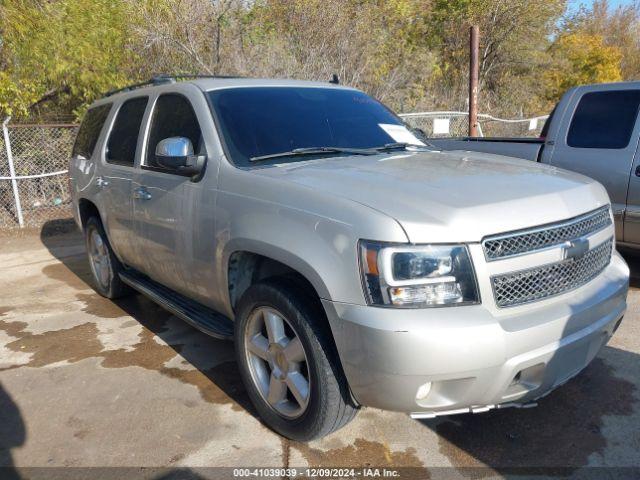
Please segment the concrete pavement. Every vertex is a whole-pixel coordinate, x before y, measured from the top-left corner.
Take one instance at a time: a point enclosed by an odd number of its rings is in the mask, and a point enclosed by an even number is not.
[[[406,475],[426,478],[447,475],[500,477],[512,467],[569,467],[568,473],[592,471],[587,466],[640,467],[640,291],[633,288],[629,297],[629,311],[620,329],[594,362],[583,373],[541,401],[537,408],[522,410],[512,409],[417,422],[402,414],[364,408],[349,426],[320,441],[302,444],[283,439],[260,423],[238,378],[231,344],[211,339],[139,295],[113,302],[93,292],[81,234],[71,228],[53,234],[36,232],[0,237],[0,466],[31,467],[166,467],[181,470],[215,466],[303,467],[307,466],[412,467]],[[631,257],[632,272],[640,277],[640,262]]]

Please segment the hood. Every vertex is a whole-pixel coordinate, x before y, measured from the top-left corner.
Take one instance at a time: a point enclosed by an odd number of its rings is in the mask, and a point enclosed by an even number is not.
[[[412,243],[435,242],[478,242],[485,236],[553,222],[578,215],[608,203],[608,197],[603,187],[593,180],[578,174],[525,160],[475,152],[457,151],[452,152],[424,151],[363,156],[341,157],[283,164],[255,170],[257,174],[272,176],[309,187],[327,194],[346,198],[387,214],[401,224]]]

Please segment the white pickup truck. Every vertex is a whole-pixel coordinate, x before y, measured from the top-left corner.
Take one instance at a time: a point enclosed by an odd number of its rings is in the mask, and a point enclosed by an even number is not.
[[[540,138],[447,138],[429,139],[430,143],[442,150],[458,150],[484,152],[526,159],[548,164],[581,173],[598,181],[605,186],[611,199],[618,245],[640,248],[640,152],[638,148],[640,133],[640,119],[638,115],[640,104],[640,81],[582,86],[571,89],[566,93],[551,114],[544,127]]]

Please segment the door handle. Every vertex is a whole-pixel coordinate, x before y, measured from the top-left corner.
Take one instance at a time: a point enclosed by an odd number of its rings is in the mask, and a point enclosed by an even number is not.
[[[97,177],[95,182],[98,187],[101,188],[107,187],[109,185],[109,181],[105,180],[103,177],[99,176],[100,177]]]
[[[133,190],[133,196],[135,199],[144,200],[150,200],[153,196],[147,191],[145,187],[139,187]]]
[[[638,165],[635,170],[635,175],[639,177],[640,177],[640,165]]]

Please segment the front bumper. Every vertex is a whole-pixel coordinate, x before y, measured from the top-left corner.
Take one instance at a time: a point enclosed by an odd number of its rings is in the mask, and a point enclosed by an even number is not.
[[[424,417],[472,411],[483,411],[500,405],[525,404],[544,395],[581,371],[594,357],[611,336],[625,313],[629,271],[623,259],[615,251],[610,265],[597,277],[581,288],[553,298],[523,306],[504,309],[500,312],[488,305],[417,309],[382,308],[323,301],[344,370],[353,395],[359,404],[383,409],[408,412]]]

